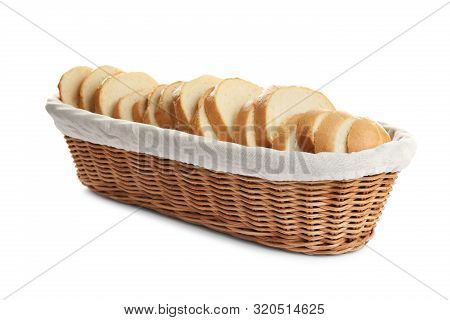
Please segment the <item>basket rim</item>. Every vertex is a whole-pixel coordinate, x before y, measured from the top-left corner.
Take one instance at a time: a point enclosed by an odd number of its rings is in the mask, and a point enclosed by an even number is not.
[[[387,172],[398,172],[407,167],[416,152],[416,143],[411,134],[399,128],[380,122],[390,134],[393,141],[368,150],[348,154],[325,152],[317,154],[313,154],[297,151],[282,151],[261,147],[250,147],[228,142],[214,140],[171,129],[165,129],[150,125],[112,118],[103,115],[97,114],[65,104],[56,98],[49,98],[46,105],[46,109],[54,121],[57,128],[65,135],[93,143],[139,153],[143,153],[195,165],[211,170],[261,178],[274,181],[302,181],[347,180]]]

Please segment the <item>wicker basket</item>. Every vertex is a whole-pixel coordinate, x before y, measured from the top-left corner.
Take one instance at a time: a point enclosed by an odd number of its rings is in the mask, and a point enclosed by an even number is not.
[[[148,208],[173,217],[268,246],[308,254],[338,254],[356,250],[365,245],[372,237],[375,227],[396,177],[397,173],[386,173],[343,181],[287,182],[272,181],[234,174],[217,172],[176,161],[96,144],[65,136],[78,171],[78,176],[81,182],[95,192],[115,200]]]
[[[407,166],[415,153],[415,141],[406,131],[389,126],[394,141],[374,149],[348,155],[336,153],[314,155],[295,152],[281,152],[264,148],[248,148],[235,144],[210,140],[180,132],[131,122],[113,119],[68,106],[55,99],[47,101],[47,110],[53,118],[58,129],[64,134],[78,171],[79,180],[94,192],[115,200],[151,209],[166,215],[264,245],[289,251],[311,254],[338,254],[357,250],[366,244],[373,235],[376,224],[399,171]],[[274,160],[287,163],[294,158],[294,172],[281,171],[275,174],[264,167],[253,171],[235,160],[245,155],[248,160],[268,164]],[[207,144],[217,158],[216,166],[211,166],[212,162],[202,162],[202,144]],[[186,147],[199,157],[192,159],[188,157],[189,152],[169,153],[179,150],[180,146]],[[310,172],[302,171],[298,157],[304,160]],[[149,136],[151,140],[144,140],[141,136]],[[238,158],[229,157],[228,152]]]

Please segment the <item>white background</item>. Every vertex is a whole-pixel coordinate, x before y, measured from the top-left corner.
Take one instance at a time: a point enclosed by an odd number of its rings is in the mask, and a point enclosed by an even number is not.
[[[450,294],[449,224],[450,136],[450,4],[325,87],[322,91],[341,109],[390,123],[412,132],[418,140],[418,152],[412,163],[399,177],[370,246],[418,279],[413,278],[368,248],[342,256],[316,257],[287,253],[238,240],[144,210],[132,216],[0,303],[0,319],[23,319],[33,317],[51,319],[131,319],[139,316],[124,316],[124,305],[187,304],[234,305],[250,309],[254,303],[325,303],[326,315],[309,318],[355,318],[375,319],[390,317],[448,319],[449,302],[424,284],[448,298]],[[162,83],[189,79],[205,73],[222,77],[237,76],[262,84],[295,84],[318,88],[444,4],[440,1],[405,2],[385,1],[260,1],[256,2],[236,1],[204,2],[182,1],[80,1],[62,2],[9,0],[7,4],[97,64],[111,64],[130,71],[146,71]],[[54,94],[61,73],[75,65],[91,65],[87,61],[0,4],[0,298],[5,297],[132,212],[135,208],[96,196],[80,184],[64,141],[44,109],[46,97]],[[253,317],[249,310],[245,315],[221,317],[240,319]],[[286,319],[300,318],[291,314]],[[271,319],[276,316],[254,317]]]

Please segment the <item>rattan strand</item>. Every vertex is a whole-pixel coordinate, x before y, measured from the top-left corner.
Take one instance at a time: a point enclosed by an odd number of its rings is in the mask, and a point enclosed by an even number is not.
[[[217,172],[172,160],[164,159],[145,154],[140,154],[102,145],[95,144],[65,136],[77,168],[78,176],[81,182],[95,192],[107,197],[123,202],[149,208],[161,213],[192,223],[204,226],[236,237],[279,249],[308,254],[339,254],[357,250],[366,244],[371,238],[387,198],[398,173],[385,173],[346,181],[280,182],[228,173]]]

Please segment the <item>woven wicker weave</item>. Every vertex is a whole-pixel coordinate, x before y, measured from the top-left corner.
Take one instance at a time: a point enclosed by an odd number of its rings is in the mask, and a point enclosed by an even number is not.
[[[148,208],[170,216],[268,246],[308,254],[338,254],[356,250],[368,242],[373,235],[374,228],[398,173],[386,173],[345,181],[279,182],[227,173],[217,172],[176,161],[95,144],[65,136],[78,171],[78,176],[81,182],[95,192],[116,200]]]

